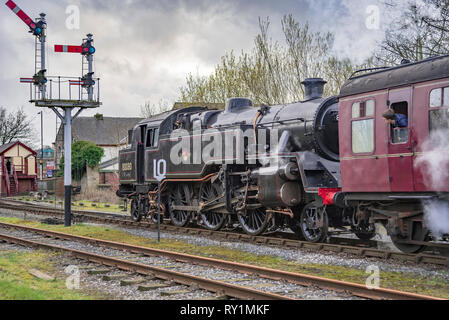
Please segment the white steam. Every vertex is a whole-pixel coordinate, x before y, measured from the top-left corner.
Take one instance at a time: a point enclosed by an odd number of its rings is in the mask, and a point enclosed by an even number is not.
[[[415,168],[419,169],[422,173],[425,185],[432,191],[449,191],[449,129],[442,129],[432,132],[430,139],[423,144],[423,154],[418,157],[415,163]],[[423,202],[424,216],[424,222],[426,227],[431,231],[433,236],[438,238],[445,234],[449,234],[449,202],[438,200],[432,200]]]
[[[436,239],[446,234],[449,234],[449,203],[437,200],[432,201],[427,201],[423,203],[424,213],[424,221],[425,225],[432,233],[432,234]]]
[[[423,154],[418,157],[415,163],[415,167],[423,172],[424,182],[428,188],[432,188],[432,191],[447,191],[449,188],[448,184],[449,178],[449,129],[444,129],[432,132],[430,139],[423,144]]]

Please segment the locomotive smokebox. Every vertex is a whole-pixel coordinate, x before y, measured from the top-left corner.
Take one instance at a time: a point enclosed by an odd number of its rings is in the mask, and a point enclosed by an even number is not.
[[[311,78],[304,80],[301,84],[304,86],[305,90],[305,101],[308,101],[321,98],[323,97],[324,87],[327,82],[325,81],[321,78]]]

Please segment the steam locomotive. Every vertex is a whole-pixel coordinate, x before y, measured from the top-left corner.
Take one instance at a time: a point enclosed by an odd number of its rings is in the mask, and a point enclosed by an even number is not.
[[[312,242],[324,242],[332,230],[350,230],[361,239],[372,239],[376,233],[375,223],[383,223],[397,248],[405,252],[418,252],[424,249],[430,240],[437,240],[424,223],[425,204],[431,201],[447,203],[449,192],[449,180],[437,188],[428,181],[430,165],[425,158],[433,151],[426,148],[433,132],[447,129],[449,97],[449,55],[380,70],[364,70],[363,74],[352,76],[342,88],[339,96],[323,98],[324,79],[307,79],[302,83],[305,89],[305,100],[297,103],[274,106],[254,106],[250,99],[234,98],[227,101],[224,111],[210,109],[206,106],[192,107],[163,113],[143,121],[129,132],[129,147],[119,152],[120,186],[117,195],[131,200],[131,213],[134,220],[139,221],[143,218],[158,219],[158,212],[177,226],[185,226],[194,222],[210,230],[218,230],[238,224],[247,234],[254,235],[290,228],[300,239]],[[401,129],[386,123],[381,115],[389,108],[408,117],[409,127]],[[158,176],[159,160],[166,160],[166,173],[162,182]],[[158,192],[163,200],[158,204]]]

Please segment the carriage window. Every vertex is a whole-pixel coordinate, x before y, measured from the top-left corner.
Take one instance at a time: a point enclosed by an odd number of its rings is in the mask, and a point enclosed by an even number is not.
[[[360,103],[354,103],[352,107],[352,117],[353,119],[361,117],[360,116]]]
[[[391,109],[395,111],[396,115],[396,125],[391,125],[391,142],[394,144],[403,144],[409,141],[409,125],[408,106],[408,102],[404,101],[402,102],[398,102],[391,105]],[[441,90],[440,93],[441,95]]]
[[[438,130],[447,129],[449,129],[449,108],[446,107],[435,110],[431,110],[430,112],[429,123],[430,132],[434,132]]]
[[[352,113],[353,119],[362,118],[371,118],[367,119],[354,120],[352,123],[352,150],[354,154],[369,153],[374,152],[374,127],[375,119],[374,121],[375,109],[375,100],[368,100],[366,101],[360,102],[353,104]]]
[[[352,118],[354,119],[361,118],[370,117],[374,116],[375,110],[375,101],[373,100],[369,100],[367,101],[354,103],[352,107]]]
[[[449,106],[449,87],[445,87],[447,88],[444,88],[443,102],[443,106]]]
[[[439,88],[431,91],[430,96],[430,107],[441,107],[442,105],[442,90],[443,89]]]
[[[352,121],[352,147],[353,153],[357,154],[364,153],[370,153],[374,152],[374,119],[370,119],[366,120]]]
[[[431,108],[437,108],[443,106],[449,106],[449,87],[444,87],[446,88],[440,88],[432,90],[430,94],[430,102],[429,104]]]
[[[366,101],[365,106],[366,116],[369,117],[374,116],[375,112],[375,101],[373,100],[368,100],[370,101]]]

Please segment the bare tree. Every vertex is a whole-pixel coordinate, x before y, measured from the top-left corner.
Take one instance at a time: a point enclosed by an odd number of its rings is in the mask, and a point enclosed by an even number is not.
[[[170,107],[168,103],[162,100],[161,99],[157,105],[153,104],[152,105],[150,101],[146,101],[144,105],[140,107],[140,116],[144,118],[149,118],[153,116],[164,112],[170,110]]]
[[[385,38],[380,46],[380,50],[375,55],[379,62],[385,64],[390,65],[399,63],[403,58],[413,62],[419,61],[432,56],[449,54],[449,0],[425,0],[420,2],[414,1],[409,1],[402,15],[392,25],[386,32]],[[394,3],[389,5],[398,5]]]
[[[28,117],[23,110],[23,108],[18,109],[16,112],[12,112],[8,113],[5,107],[0,107],[0,143],[1,145],[9,143],[18,140],[25,142],[33,142],[34,138],[34,130],[31,122]]]
[[[195,76],[191,74],[187,76],[186,85],[180,88],[182,102],[224,103],[227,98],[239,96],[251,98],[257,105],[262,103],[270,105],[286,103],[303,100],[304,90],[301,83],[304,79],[311,77],[322,77],[330,83],[326,88],[326,94],[330,95],[337,94],[342,85],[356,69],[364,67],[355,65],[348,59],[340,59],[332,55],[334,36],[330,33],[311,32],[307,22],[303,25],[295,21],[292,15],[285,15],[281,21],[285,39],[285,44],[273,40],[269,35],[270,22],[268,18],[259,20],[260,34],[255,38],[254,47],[250,53],[243,52],[237,57],[232,51],[224,55],[220,64],[215,67],[214,73],[206,77]]]

